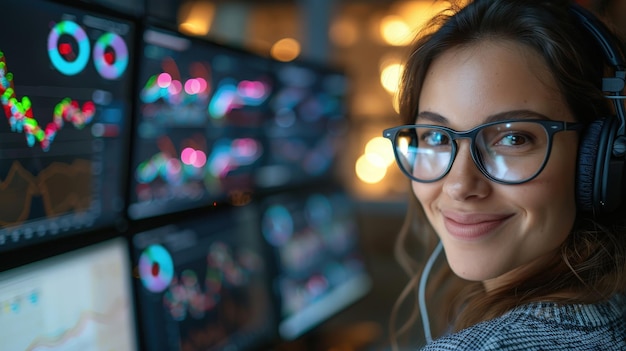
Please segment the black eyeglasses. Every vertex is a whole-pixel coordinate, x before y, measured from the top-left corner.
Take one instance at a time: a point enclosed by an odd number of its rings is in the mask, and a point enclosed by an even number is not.
[[[402,171],[414,181],[425,183],[434,182],[443,178],[451,168],[457,153],[457,139],[468,138],[470,142],[471,157],[478,168],[489,180],[504,184],[519,184],[532,180],[542,171],[546,164],[550,154],[554,134],[563,131],[572,131],[581,130],[584,125],[580,123],[546,120],[509,120],[483,124],[466,131],[457,131],[443,126],[419,124],[394,127],[383,130],[383,136],[392,142],[395,158]]]

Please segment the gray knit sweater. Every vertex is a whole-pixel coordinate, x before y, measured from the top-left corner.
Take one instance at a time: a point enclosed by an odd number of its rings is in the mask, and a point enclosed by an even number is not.
[[[626,350],[626,296],[616,296],[606,303],[583,305],[559,305],[552,303],[534,303],[518,307],[500,317],[480,323],[455,333],[441,337],[426,345],[421,351],[446,350],[455,350],[480,351],[484,350],[519,351],[594,350],[603,351]]]

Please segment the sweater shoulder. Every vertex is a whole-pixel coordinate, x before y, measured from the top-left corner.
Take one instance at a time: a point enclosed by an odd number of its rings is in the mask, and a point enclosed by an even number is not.
[[[480,323],[452,334],[446,335],[433,341],[425,346],[422,351],[454,351],[505,350],[501,348],[502,341],[506,341],[515,321],[502,317],[496,319]],[[512,348],[509,350],[518,350]]]
[[[521,307],[493,320],[485,321],[455,333],[441,337],[425,346],[422,351],[439,351],[456,350],[487,351],[491,350],[510,351],[548,350],[553,351],[577,349],[594,350],[626,350],[626,307],[623,300],[616,304],[615,300],[607,305],[583,305],[561,306],[539,303]]]

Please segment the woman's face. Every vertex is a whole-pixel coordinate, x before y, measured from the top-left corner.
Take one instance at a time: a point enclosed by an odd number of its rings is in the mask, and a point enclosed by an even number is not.
[[[468,139],[458,139],[458,152],[450,172],[442,179],[433,183],[413,183],[413,190],[443,244],[448,261],[453,271],[462,278],[474,281],[483,281],[488,288],[497,286],[501,281],[515,275],[515,269],[525,264],[538,265],[566,239],[572,227],[576,211],[574,189],[578,135],[568,131],[555,134],[550,157],[543,171],[531,181],[516,185],[505,185],[492,182],[481,173],[471,158]],[[428,71],[419,100],[419,112],[416,123],[439,124],[460,131],[467,130],[484,123],[491,116],[513,111],[524,110],[534,112],[553,120],[574,122],[574,119],[541,57],[523,46],[509,41],[483,41],[470,46],[449,50],[433,62]]]

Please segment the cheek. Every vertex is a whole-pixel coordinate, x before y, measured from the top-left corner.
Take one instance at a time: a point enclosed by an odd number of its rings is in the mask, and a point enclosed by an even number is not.
[[[420,197],[420,191],[421,193],[420,185],[416,182],[411,182],[411,187],[414,194],[417,198],[419,201]]]
[[[574,142],[565,145],[570,145],[570,149],[563,152],[562,148],[557,149],[553,156],[551,156],[551,161],[559,161],[551,164],[547,171],[549,176],[546,187],[549,191],[554,189],[554,198],[559,199],[564,203],[564,206],[575,212],[576,206],[576,188],[577,170],[577,163],[578,161],[576,152],[570,152],[578,148],[578,144]]]
[[[530,220],[530,225],[536,226],[543,235],[554,236],[554,240],[559,241],[565,238],[570,230],[576,214],[575,187],[576,158],[572,155],[560,155],[556,154],[549,164],[539,176],[525,187],[513,195],[521,206],[524,207]]]
[[[515,192],[515,194],[510,194],[510,199],[518,204],[518,206],[524,210],[526,215],[529,220],[528,224],[538,229],[545,234],[549,234],[553,231],[559,231],[560,226],[569,227],[565,224],[573,222],[576,211],[575,199],[573,187],[573,182],[554,182],[537,183],[535,187],[528,188],[523,191]],[[565,183],[571,184],[572,186],[565,186]]]
[[[441,196],[442,192],[442,186],[437,184],[441,182],[429,183],[424,183],[412,182],[412,189],[414,194],[422,208],[427,218],[431,224],[434,219],[433,214],[433,210],[436,206],[437,199]]]
[[[435,186],[436,183],[432,183],[428,184],[424,183],[412,182],[412,188],[413,192],[417,199],[424,209],[424,210],[428,212],[429,204],[436,198],[439,193],[441,193],[441,189]]]

